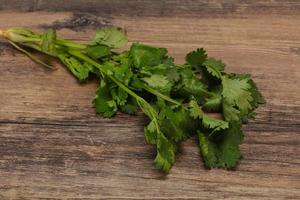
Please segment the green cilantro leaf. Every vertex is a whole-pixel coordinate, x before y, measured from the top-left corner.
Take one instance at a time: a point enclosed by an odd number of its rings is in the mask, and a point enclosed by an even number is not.
[[[201,125],[202,123],[203,128],[207,129],[212,130],[210,136],[212,136],[216,133],[222,130],[226,130],[228,127],[228,122],[221,120],[213,118],[204,113],[201,108],[198,104],[196,100],[192,99],[189,103],[189,108],[190,116],[194,118],[194,119],[198,119],[202,120]]]
[[[86,49],[86,54],[90,57],[97,60],[98,59],[111,55],[111,49],[109,47],[102,45],[97,45],[95,46],[88,46]]]
[[[202,121],[203,126],[208,129],[213,129],[212,134],[211,132],[210,136],[214,134],[216,132],[222,130],[226,130],[228,127],[228,122],[221,120],[210,117],[208,115],[204,115]]]
[[[167,49],[163,48],[151,47],[153,46],[138,44],[140,43],[133,43],[130,49],[130,55],[132,59],[133,63],[135,67],[139,68],[147,66],[155,66],[161,64],[166,56],[167,52]]]
[[[128,52],[124,52],[116,56],[112,56],[114,57],[112,58],[115,64],[114,68],[113,66],[114,77],[115,77],[126,85],[128,85],[132,79],[133,77],[133,72],[132,72],[130,59],[128,57]]]
[[[221,108],[222,103],[222,99],[221,95],[215,95],[217,96],[213,96],[210,98],[206,99],[206,101],[203,105],[203,109],[206,111],[219,111]]]
[[[189,103],[189,106],[190,116],[194,118],[195,119],[203,119],[204,113],[198,104],[196,100],[192,99]]]
[[[217,79],[221,79],[222,75],[221,71],[223,71],[225,66],[225,64],[213,58],[208,58],[206,53],[204,49],[198,49],[195,51],[193,51],[186,55],[186,62],[190,65],[197,69],[201,74],[204,83],[205,83],[209,86],[213,85],[218,84],[219,81],[214,80]]]
[[[111,88],[110,91],[111,96],[114,101],[115,101],[118,106],[124,106],[126,104],[128,96],[128,93],[121,89],[122,88],[116,87],[115,88]]]
[[[154,161],[156,167],[163,170],[165,172],[169,172],[170,169],[175,162],[175,160],[177,148],[175,143],[169,140],[161,133],[160,132],[157,136],[156,145],[157,150],[157,154]]]
[[[248,79],[246,79],[232,78],[227,76],[223,76],[222,79],[223,90],[222,94],[223,98],[223,108],[224,116],[227,121],[235,120],[241,116],[243,116],[248,115],[249,112],[252,108],[251,103],[253,100],[253,98],[250,91],[249,90],[251,89],[251,85],[248,83]],[[239,111],[240,115],[240,116],[232,116],[238,113]]]
[[[117,111],[117,104],[113,98],[110,93],[111,88],[109,86],[107,80],[103,79],[100,82],[100,86],[97,88],[96,95],[93,101],[94,104],[97,112],[100,113],[102,113],[104,117],[112,117]]]
[[[96,34],[94,38],[91,42],[90,45],[94,46],[95,45],[104,45],[111,48],[119,48],[125,46],[127,42],[127,39],[126,32],[120,28],[116,27],[108,27],[101,29],[97,30]]]
[[[209,168],[225,168],[230,169],[236,167],[241,157],[239,146],[243,140],[243,134],[239,124],[230,124],[228,129],[225,132],[221,141],[215,141],[211,140],[207,133],[198,132],[199,142],[201,153],[205,162],[205,166]]]
[[[180,71],[181,79],[177,87],[177,91],[176,92],[182,96],[187,97],[189,97],[194,96],[197,100],[197,101],[202,103],[205,102],[205,99],[211,97],[212,94],[207,90],[207,85],[206,85],[200,81],[190,68],[185,68],[181,70]]]
[[[216,78],[220,79],[222,75],[221,72],[222,71],[224,70],[225,65],[222,61],[214,59],[215,58],[210,58],[205,61],[204,61],[203,65],[205,66],[208,73],[209,73]]]
[[[241,121],[240,116],[240,111],[234,106],[228,102],[227,101],[223,101],[222,110],[223,108],[223,115],[226,121]]]
[[[158,105],[160,109],[160,113],[161,129],[165,134],[168,138],[176,142],[182,141],[188,138],[192,133],[190,130],[193,130],[195,127],[195,123],[193,119],[189,116],[189,112],[182,107],[174,109],[174,110],[163,101],[160,98],[158,101]]]
[[[125,104],[120,106],[122,112],[124,112],[128,114],[133,115],[137,112],[138,108],[138,106],[136,102],[132,97],[128,97],[126,102]]]
[[[186,62],[191,65],[194,66],[202,66],[205,61],[206,61],[207,57],[206,51],[202,48],[195,50],[197,51],[193,51],[187,54],[186,57]]]
[[[200,151],[206,167],[209,168],[214,168],[219,167],[218,162],[219,162],[218,153],[219,149],[218,151],[217,144],[215,143],[210,141],[208,136],[206,134],[199,131],[198,130],[198,135]]]
[[[73,74],[74,75],[80,80],[78,81],[83,81],[87,79],[91,70],[90,65],[82,63],[82,62],[73,56],[64,53],[60,53],[59,55],[58,53],[58,57],[64,65],[68,67],[68,68]]]
[[[144,81],[151,87],[163,93],[165,93],[170,92],[172,85],[172,84],[168,79],[166,76],[154,74],[155,75],[149,76],[151,77],[146,77],[142,79]]]
[[[258,90],[256,85],[252,79],[251,79],[250,75],[246,74],[232,74],[228,76],[233,79],[237,79],[245,81],[249,84],[249,89],[247,90],[250,94],[251,92],[252,101],[250,102],[251,108],[247,111],[239,111],[238,115],[239,115],[240,120],[243,122],[247,122],[249,118],[254,118],[255,115],[254,110],[259,104],[261,104],[265,103],[265,101],[261,94]],[[229,115],[233,115],[234,113],[234,109],[232,108],[228,108],[228,104],[227,106],[227,108],[225,104],[225,109],[224,114]]]
[[[244,137],[240,124],[230,123],[229,127],[225,133],[223,134],[225,135],[222,142],[220,144],[220,148],[219,146],[220,151],[219,158],[219,167],[226,168],[234,168],[238,163],[241,157],[241,154],[239,146],[242,142]]]
[[[166,77],[167,75],[168,79],[174,83],[174,82],[178,82],[180,79],[180,75],[178,69],[177,70],[175,67],[168,69]]]
[[[149,144],[156,144],[157,138],[157,128],[155,120],[151,120],[149,124],[145,127],[144,128],[144,132],[146,140]]]
[[[252,105],[252,107],[256,107],[259,105],[257,104],[262,104],[266,103],[266,102],[260,91],[258,89],[254,81],[250,78],[248,81],[248,82],[251,86],[251,87],[250,91],[253,98]]]
[[[244,110],[248,110],[252,107],[250,103],[253,99],[250,92],[248,91],[251,87],[247,79],[243,79],[231,78],[224,76],[222,82],[223,86],[223,90],[222,94],[223,96],[226,100],[227,101],[233,105],[236,105],[239,109]]]
[[[257,107],[259,103],[260,104],[266,103],[261,93],[259,92],[257,87],[254,81],[252,80],[250,75],[248,74],[235,74],[231,76],[234,78],[243,79],[247,80],[248,84],[250,84],[250,88],[251,96],[253,97],[253,101],[251,102],[251,106],[253,107]]]
[[[143,111],[151,120],[149,124],[144,128],[145,137],[148,143],[156,145],[156,150],[157,152],[156,157],[154,161],[156,167],[163,170],[163,171],[167,173],[175,162],[176,151],[177,151],[176,143],[170,139],[166,137],[166,135],[162,132],[161,125],[161,121],[160,121],[158,113],[156,111],[150,104],[143,100],[138,100],[137,102],[140,107]]]

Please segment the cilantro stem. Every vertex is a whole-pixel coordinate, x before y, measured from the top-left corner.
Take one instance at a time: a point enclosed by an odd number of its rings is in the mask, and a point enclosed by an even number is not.
[[[5,31],[4,30],[0,30],[0,36],[2,36],[6,38],[11,41],[21,43],[32,43],[39,44],[42,40],[42,34],[29,32],[33,35],[24,35],[21,30],[21,33],[19,29],[9,29]],[[87,46],[87,45],[74,42],[60,38],[57,38],[55,43],[59,46],[64,46],[73,49],[78,49],[82,50],[88,47]],[[28,44],[23,44],[26,45]]]
[[[57,46],[58,45],[62,45],[68,47],[68,48],[77,49],[83,50],[87,48],[87,45],[83,44],[76,43],[71,41],[58,38],[56,41]]]
[[[144,85],[143,88],[149,92],[165,100],[175,104],[177,105],[181,105],[181,103],[163,94],[152,88],[147,85]]]
[[[153,107],[145,100],[134,92],[127,87],[122,83],[112,76],[110,76],[108,77],[112,80],[122,89],[135,98],[139,106],[146,115],[151,119],[152,119],[155,124],[158,134],[160,131],[159,125],[157,119],[157,114]]]
[[[42,61],[36,58],[31,54],[24,49],[19,46],[15,43],[9,40],[7,41],[18,50],[23,53],[35,62],[40,64],[49,69],[53,69],[51,70],[56,69],[53,66],[49,65]]]

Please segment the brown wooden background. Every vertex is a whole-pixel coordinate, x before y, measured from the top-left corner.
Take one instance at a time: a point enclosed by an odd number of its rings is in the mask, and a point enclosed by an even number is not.
[[[80,86],[66,69],[58,64],[58,70],[51,72],[39,66],[12,48],[4,41],[0,39],[0,199],[124,199],[295,199],[300,199],[300,59],[300,0],[233,0],[223,1],[169,0],[161,1],[105,0],[101,1],[89,0],[82,1],[76,0],[0,0],[0,28],[24,26],[39,30],[50,26],[59,29],[58,33],[65,37],[82,41],[89,40],[97,27],[108,25],[118,25],[127,29],[130,41],[140,41],[145,43],[167,47],[178,62],[183,62],[184,55],[189,51],[198,47],[205,47],[210,55],[222,59],[227,65],[227,70],[234,72],[251,73],[267,100],[267,104],[260,107],[257,112],[257,119],[244,126],[246,137],[241,149],[244,157],[236,171],[214,170],[205,170],[198,151],[196,138],[191,138],[182,145],[175,165],[168,176],[163,174],[153,167],[154,148],[145,142],[143,134],[143,125],[146,119],[140,114],[134,118],[120,113],[114,119],[105,119],[95,113],[91,103],[97,85],[93,82]]]

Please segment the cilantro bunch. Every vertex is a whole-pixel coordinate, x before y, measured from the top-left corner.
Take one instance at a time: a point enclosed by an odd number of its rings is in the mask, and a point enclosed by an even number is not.
[[[51,69],[53,67],[33,56],[27,49],[31,48],[59,59],[80,82],[84,82],[92,75],[97,77],[99,83],[93,103],[97,112],[106,117],[113,117],[118,111],[127,113],[131,115],[135,114],[139,109],[149,118],[149,122],[144,129],[145,138],[148,143],[156,146],[155,166],[168,173],[175,161],[176,154],[179,143],[194,135],[198,136],[201,154],[206,168],[224,168],[231,169],[236,167],[241,157],[239,146],[243,140],[242,124],[255,115],[254,111],[258,104],[264,103],[264,99],[249,74],[233,74],[224,72],[225,64],[221,61],[208,56],[203,48],[198,49],[187,54],[185,64],[175,64],[173,58],[169,56],[166,48],[155,47],[139,43],[133,43],[129,50],[118,53],[113,50],[124,46],[127,42],[126,32],[116,27],[108,27],[97,31],[96,35],[89,43],[83,44],[57,37],[54,30],[50,29],[44,33],[38,33],[24,28],[15,28],[0,32],[12,45],[35,61]],[[223,117],[215,118],[207,113],[218,113]]]

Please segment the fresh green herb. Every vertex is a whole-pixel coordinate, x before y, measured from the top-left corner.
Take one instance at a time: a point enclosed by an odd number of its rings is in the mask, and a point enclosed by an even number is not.
[[[124,46],[127,41],[126,32],[116,27],[107,27],[96,32],[96,36],[89,43],[83,44],[57,37],[55,31],[50,29],[43,33],[38,33],[27,29],[15,28],[0,32],[12,45],[35,61],[48,68],[52,67],[33,56],[25,48],[31,48],[57,58],[65,65],[80,82],[86,81],[93,73],[99,80],[99,85],[93,103],[97,112],[106,117],[112,117],[119,111],[134,115],[140,109],[149,119],[149,123],[144,129],[145,137],[148,143],[156,146],[156,156],[154,160],[156,167],[168,173],[175,161],[177,148],[179,143],[194,135],[198,135],[200,149],[206,168],[222,168],[231,169],[236,167],[241,157],[239,146],[243,140],[242,124],[255,115],[254,110],[260,104],[265,102],[250,75],[238,74],[229,74],[224,71],[225,65],[222,61],[208,57],[206,51],[202,48],[191,52],[186,55],[186,63],[182,65],[174,64],[174,59],[168,56],[167,49],[155,47],[138,43],[133,43],[129,50],[118,53],[113,50]],[[217,118],[211,117],[208,112],[216,112],[223,117]]]

